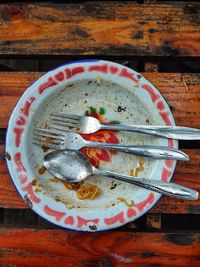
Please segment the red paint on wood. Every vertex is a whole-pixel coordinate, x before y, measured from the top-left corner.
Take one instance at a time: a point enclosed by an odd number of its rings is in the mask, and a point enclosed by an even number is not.
[[[17,4],[14,4],[10,5],[6,5],[3,7],[2,8],[2,12],[4,16],[7,20],[14,21],[18,21],[16,20],[22,19],[25,13],[26,8],[22,6],[24,5]]]

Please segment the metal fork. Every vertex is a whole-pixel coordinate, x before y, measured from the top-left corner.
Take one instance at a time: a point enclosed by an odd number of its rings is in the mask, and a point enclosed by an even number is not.
[[[190,158],[186,154],[179,150],[160,146],[144,145],[138,145],[130,146],[132,145],[113,144],[109,143],[95,142],[87,141],[78,134],[71,132],[61,132],[57,130],[53,130],[38,128],[36,128],[34,132],[34,143],[41,146],[45,144],[47,138],[50,138],[51,142],[46,145],[50,148],[57,149],[69,149],[78,150],[84,147],[91,147],[100,148],[119,151],[121,152],[149,157],[156,159],[164,159],[183,160],[187,160]]]
[[[167,138],[183,140],[200,140],[200,129],[187,127],[177,126],[162,126],[140,125],[134,125],[112,124],[105,124],[101,122],[95,118],[91,117],[74,115],[72,114],[55,113],[50,116],[53,122],[50,126],[55,129],[66,131],[71,131],[75,132],[80,133],[90,134],[102,129],[134,132],[146,134]]]

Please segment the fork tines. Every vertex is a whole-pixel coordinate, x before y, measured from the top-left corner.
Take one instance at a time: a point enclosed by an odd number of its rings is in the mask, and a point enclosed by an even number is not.
[[[49,116],[53,119],[54,117],[61,118],[72,119],[76,120],[80,120],[82,116],[71,114],[56,113],[54,113]]]
[[[51,127],[58,130],[65,131],[73,131],[74,129],[77,130],[81,117],[81,116],[69,114],[55,113],[50,116],[50,117],[54,123],[50,124],[50,128]]]
[[[34,144],[41,145],[39,146],[45,145],[50,148],[56,149],[61,148],[63,142],[65,137],[64,136],[61,132],[54,130],[44,129],[40,128],[36,128],[34,131],[33,142]],[[49,138],[49,142],[48,140]]]

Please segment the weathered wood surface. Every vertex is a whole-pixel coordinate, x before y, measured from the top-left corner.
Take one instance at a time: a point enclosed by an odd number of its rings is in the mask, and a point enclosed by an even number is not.
[[[152,266],[161,267],[177,266],[184,267],[198,267],[200,263],[200,259],[199,255],[200,249],[200,233],[134,233],[126,232],[84,233],[79,233],[59,230],[10,229],[0,228],[0,262],[1,266],[52,266],[50,267],[59,266],[84,267],[94,266],[121,267],[127,266],[142,267]]]
[[[190,156],[191,160],[187,162],[183,162],[179,161],[174,175],[173,181],[184,185],[192,187],[200,192],[200,167],[199,169],[200,161],[200,150],[195,150],[189,149],[183,151]],[[9,208],[27,208],[27,207],[21,198],[17,193],[15,188],[12,183],[8,173],[6,165],[2,158],[3,158],[3,144],[0,147],[1,162],[0,167],[0,207]],[[149,212],[152,213],[175,213],[196,214],[200,214],[200,199],[196,201],[186,201],[168,197],[162,197],[158,204]]]
[[[0,5],[0,54],[5,55],[67,55],[98,55],[161,56],[200,56],[200,7],[199,3],[172,4],[146,4],[142,5],[129,2],[97,2],[71,3],[44,3],[4,4]]]
[[[181,125],[193,127],[200,127],[200,103],[199,105],[200,97],[200,74],[155,73],[144,73],[144,76],[154,84],[161,92],[168,102],[171,108],[176,121],[177,125]],[[11,113],[17,101],[24,91],[32,82],[42,75],[42,73],[30,72],[0,72],[0,128],[6,128]]]

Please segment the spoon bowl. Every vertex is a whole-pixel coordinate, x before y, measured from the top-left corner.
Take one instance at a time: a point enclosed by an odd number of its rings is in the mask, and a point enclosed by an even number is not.
[[[47,154],[44,158],[44,160],[43,164],[48,171],[53,175],[60,179],[65,180],[71,182],[79,182],[83,180],[89,176],[93,173],[93,167],[90,163],[88,159],[83,153],[73,150],[68,150],[64,149],[66,150],[54,151],[52,152]]]

